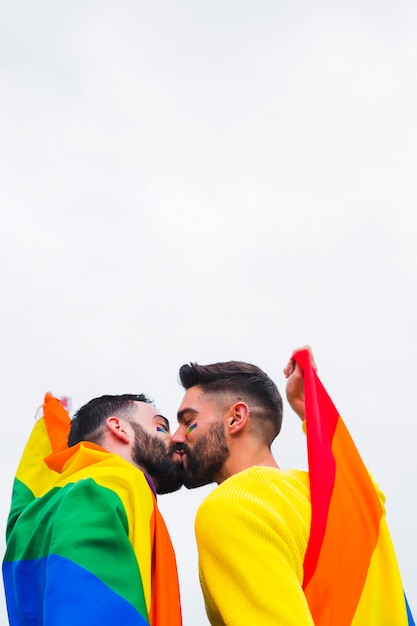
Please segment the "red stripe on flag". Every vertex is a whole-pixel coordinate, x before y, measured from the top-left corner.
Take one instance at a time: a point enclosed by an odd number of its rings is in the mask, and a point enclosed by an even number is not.
[[[304,371],[306,423],[312,508],[312,521],[310,537],[305,559],[305,570],[304,589],[315,624],[344,626],[351,624],[367,576],[370,560],[378,539],[379,524],[383,511],[374,486],[355,446],[339,414],[312,367],[309,351],[302,351],[294,357]]]

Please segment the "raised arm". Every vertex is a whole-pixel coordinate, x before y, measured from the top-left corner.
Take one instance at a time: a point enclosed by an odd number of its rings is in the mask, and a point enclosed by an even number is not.
[[[303,372],[301,368],[295,361],[294,356],[298,351],[307,349],[310,353],[312,365],[315,370],[317,370],[317,368],[312,351],[310,346],[304,346],[294,350],[284,370],[284,374],[287,379],[286,390],[287,399],[291,407],[303,422],[305,418],[304,393],[304,383]]]

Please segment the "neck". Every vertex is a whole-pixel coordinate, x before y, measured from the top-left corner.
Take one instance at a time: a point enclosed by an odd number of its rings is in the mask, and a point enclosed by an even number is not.
[[[219,474],[216,478],[216,482],[220,484],[229,477],[237,473],[254,466],[260,466],[278,468],[279,467],[269,447],[265,445],[249,445],[245,446],[241,443],[237,447],[229,446],[230,454],[223,466]]]

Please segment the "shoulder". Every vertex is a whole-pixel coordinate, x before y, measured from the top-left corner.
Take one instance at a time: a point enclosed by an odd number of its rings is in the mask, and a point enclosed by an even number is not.
[[[142,516],[149,519],[152,515],[155,507],[155,497],[143,472],[136,467],[119,456],[114,454],[80,450],[65,467],[55,486],[59,490],[64,489],[67,497],[77,497],[82,494],[87,498],[91,498],[91,502],[106,499],[114,503],[121,502],[128,518],[133,521],[136,513],[141,512]]]
[[[96,450],[81,446],[68,460],[64,466],[58,480],[56,481],[55,486],[62,487],[67,484],[81,482],[86,479],[91,479],[98,485],[109,488],[116,492],[122,492],[127,491],[133,494],[138,490],[152,497],[152,493],[148,482],[144,474],[141,470],[118,455],[109,453],[103,450]]]
[[[200,558],[215,554],[220,559],[226,559],[225,552],[246,553],[249,546],[257,546],[257,554],[261,548],[275,559],[282,558],[287,562],[293,564],[301,577],[302,563],[307,545],[311,522],[311,507],[308,474],[297,470],[280,470],[275,468],[253,467],[229,478],[211,492],[201,504],[196,514],[195,529]]]
[[[308,531],[311,518],[311,506],[308,474],[299,470],[280,470],[275,468],[257,467],[252,467],[229,478],[216,488],[207,496],[198,509],[196,519],[196,532],[204,531],[211,526],[216,527],[220,530],[231,523],[255,525],[259,522],[274,527],[283,523],[286,524],[293,519],[301,522],[303,533]]]
[[[273,496],[284,496],[304,499],[310,502],[310,494],[309,477],[307,472],[295,469],[283,470],[276,468],[255,466],[231,476],[211,492],[203,502],[203,505],[218,501],[230,501],[236,498],[252,499],[255,495],[261,499]]]

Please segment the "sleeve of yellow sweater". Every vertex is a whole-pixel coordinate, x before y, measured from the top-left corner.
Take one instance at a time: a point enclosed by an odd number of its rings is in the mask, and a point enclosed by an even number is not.
[[[272,490],[268,474],[263,474],[261,467],[259,473],[255,473],[255,482],[252,471],[248,484],[244,475],[231,478],[212,492],[200,507],[196,520],[196,533],[199,552],[200,579],[210,622],[213,626],[279,626],[313,626],[313,621],[302,589],[303,563],[310,522],[309,500],[296,489],[289,488],[288,494]]]

